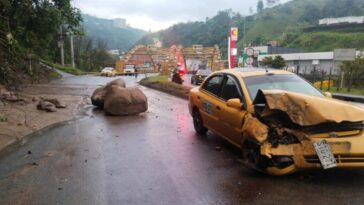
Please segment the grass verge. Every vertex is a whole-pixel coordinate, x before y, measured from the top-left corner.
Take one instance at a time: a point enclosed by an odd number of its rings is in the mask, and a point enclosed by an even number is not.
[[[141,85],[154,89],[170,94],[184,99],[188,99],[188,94],[191,87],[186,86],[173,83],[168,80],[168,76],[164,75],[160,75],[158,76],[148,77],[141,80],[140,83]]]
[[[343,88],[339,90],[338,91],[336,87],[331,87],[329,91],[325,88],[320,91],[326,92],[337,93],[344,94],[357,95],[364,96],[364,89],[362,88],[351,88],[351,91],[349,92],[348,93],[347,88]]]
[[[47,65],[55,68],[64,72],[75,75],[81,75],[86,74],[83,71],[77,68],[70,67],[66,66],[64,66],[50,62],[46,61],[43,60],[42,62]]]

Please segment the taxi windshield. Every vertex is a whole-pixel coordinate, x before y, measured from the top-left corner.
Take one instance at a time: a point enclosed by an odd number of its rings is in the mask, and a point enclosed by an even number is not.
[[[301,78],[296,75],[288,74],[282,74],[278,75],[274,74],[272,75],[268,74],[266,75],[246,77],[245,76],[244,80],[250,96],[253,101],[259,89],[260,90],[282,90],[312,95],[319,96],[323,96],[323,94],[316,89],[310,84]]]

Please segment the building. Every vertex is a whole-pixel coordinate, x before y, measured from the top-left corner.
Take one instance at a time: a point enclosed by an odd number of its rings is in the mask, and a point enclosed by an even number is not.
[[[271,8],[276,6],[280,4],[280,0],[266,0],[266,8]]]
[[[341,62],[336,60],[334,64],[333,56],[334,58],[334,52],[316,52],[312,53],[300,53],[282,54],[278,54],[285,59],[287,68],[295,72],[303,75],[312,73],[314,71],[320,71],[326,74],[330,74],[335,75],[339,75]],[[276,58],[277,54],[271,55],[259,55],[258,60],[259,64],[265,57],[269,57]],[[357,56],[361,55],[361,52],[356,51]]]
[[[120,54],[119,50],[108,50],[108,52],[109,54],[119,56]]]
[[[113,26],[117,28],[126,28],[127,26],[127,24],[126,19],[122,18],[115,18],[117,19],[113,19]]]
[[[273,54],[280,54],[295,53],[299,53],[303,52],[303,49],[297,48],[289,48],[278,46],[267,45],[265,46],[260,46],[246,47],[244,50],[245,52],[248,48],[252,48],[254,50],[255,54],[255,55]]]
[[[330,25],[347,24],[363,24],[364,22],[364,16],[349,16],[345,17],[335,18],[330,18],[320,19],[319,21],[319,25],[326,26]]]
[[[163,44],[162,43],[158,38],[153,38],[153,44],[156,46],[154,47],[161,48]]]
[[[251,65],[254,66],[258,66],[258,59],[257,59],[259,55],[270,55],[277,54],[298,53],[302,53],[304,49],[296,48],[288,48],[279,46],[278,47],[276,42],[275,41],[271,41],[268,45],[264,46],[256,46],[248,47],[244,48],[244,52],[242,56],[243,57],[239,59],[239,65],[242,64],[243,66],[247,66]]]

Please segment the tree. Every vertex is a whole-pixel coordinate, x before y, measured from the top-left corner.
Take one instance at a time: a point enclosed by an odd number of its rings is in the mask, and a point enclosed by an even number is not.
[[[259,0],[257,4],[257,12],[260,13],[264,10],[264,4],[262,0]]]
[[[50,48],[53,42],[58,40],[60,26],[63,26],[74,33],[78,31],[81,20],[81,15],[79,10],[71,6],[70,0],[41,0],[43,1],[35,0],[1,0],[0,9],[1,17],[7,22],[3,23],[8,25],[8,31],[18,43],[17,46],[21,47],[23,52],[28,53],[33,53],[42,56],[47,55],[55,50],[54,48]]]
[[[278,56],[277,55],[273,61],[272,67],[277,69],[281,69],[285,67],[286,65],[286,63],[283,57],[279,55]]]
[[[253,15],[254,12],[253,7],[249,7],[249,14],[252,15]]]
[[[284,58],[278,55],[279,56],[276,56],[273,60],[273,57],[265,57],[260,64],[263,66],[266,66],[270,68],[281,69],[285,67],[286,66],[286,62],[285,62]]]
[[[305,6],[303,15],[301,16],[299,20],[302,21],[309,22],[307,23],[315,24],[317,23],[319,19],[323,17],[322,14],[321,10],[318,7],[311,3],[306,6]]]
[[[19,77],[19,73],[33,75],[33,70],[24,64],[29,64],[31,58],[34,64],[38,58],[49,60],[55,57],[56,53],[58,52],[57,45],[59,37],[59,31],[61,26],[69,31],[75,33],[78,31],[81,20],[80,10],[72,7],[70,0],[0,0],[0,75],[1,73],[0,83],[11,85],[15,85],[19,84],[24,80]],[[5,79],[15,79],[10,81]],[[36,78],[37,76],[32,76]]]
[[[364,73],[364,56],[359,56],[353,61],[346,61],[342,63],[340,67],[345,72],[347,77],[346,79],[348,86],[348,90],[350,93],[352,85],[360,86],[364,86],[362,79],[363,79]]]
[[[106,66],[110,66],[113,67],[115,61],[112,57],[107,51],[106,42],[101,40],[98,40],[95,42],[90,38],[86,36],[79,36],[75,38],[74,49],[75,47],[75,60],[76,66],[82,70],[87,71],[100,71],[100,68],[102,68]]]
[[[270,67],[272,67],[273,58],[271,57],[266,57],[264,58],[263,58],[261,63],[260,64],[260,65]]]

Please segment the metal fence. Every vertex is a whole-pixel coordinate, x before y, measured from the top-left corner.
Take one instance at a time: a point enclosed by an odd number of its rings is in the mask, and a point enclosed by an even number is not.
[[[324,91],[335,92],[345,89],[349,92],[354,89],[363,89],[364,91],[364,72],[362,73],[351,73],[353,74],[343,72],[339,75],[335,75],[319,70],[313,70],[313,71],[305,73],[299,73],[299,75],[308,81],[312,83],[315,87]]]

